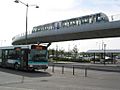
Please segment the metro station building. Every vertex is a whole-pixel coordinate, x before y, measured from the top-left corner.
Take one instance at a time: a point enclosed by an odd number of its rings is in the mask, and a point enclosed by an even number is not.
[[[120,49],[108,49],[104,50],[88,50],[86,53],[87,55],[91,57],[92,55],[92,61],[93,59],[94,63],[97,61],[103,62],[107,62],[116,63],[116,59],[120,59]]]

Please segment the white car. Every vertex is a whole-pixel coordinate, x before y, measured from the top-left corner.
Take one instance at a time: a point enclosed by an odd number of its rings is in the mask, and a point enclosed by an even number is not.
[[[120,63],[120,56],[116,56],[115,60],[116,60],[117,63]]]

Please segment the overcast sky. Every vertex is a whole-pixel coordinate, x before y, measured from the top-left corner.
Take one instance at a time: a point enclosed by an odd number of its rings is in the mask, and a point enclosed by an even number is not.
[[[101,12],[105,13],[108,16],[120,14],[120,0],[20,0],[24,2],[24,3],[28,3],[29,5],[34,4],[40,5],[38,9],[34,7],[29,7],[28,16],[28,30],[31,31],[34,26],[37,26],[43,24],[61,20],[68,19],[73,17],[77,17],[87,15],[96,13]],[[25,26],[26,6],[25,6],[20,3],[15,3],[14,0],[1,0],[0,3],[0,46],[11,45],[12,39],[15,35],[22,33],[24,33],[26,28]],[[70,41],[64,42],[54,43],[49,47],[52,48],[56,48],[57,44],[59,49],[66,49],[64,50],[72,49],[76,44],[78,47],[80,52],[83,51],[85,51],[91,49],[101,49],[102,43],[103,42],[107,44],[107,49],[120,49],[120,38],[109,38],[107,39],[94,39],[84,40]],[[120,20],[120,15],[118,15],[117,18],[119,17]]]

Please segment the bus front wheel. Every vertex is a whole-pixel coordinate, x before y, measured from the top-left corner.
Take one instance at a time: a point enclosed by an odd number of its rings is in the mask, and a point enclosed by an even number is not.
[[[19,68],[19,64],[17,63],[15,63],[14,68],[16,70],[20,69]]]

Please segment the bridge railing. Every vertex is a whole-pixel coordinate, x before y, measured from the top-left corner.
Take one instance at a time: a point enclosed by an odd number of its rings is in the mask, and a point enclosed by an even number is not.
[[[19,34],[13,37],[12,40],[13,42],[16,38],[20,37],[25,36],[25,32],[20,34]],[[28,31],[27,34],[28,35],[32,34],[32,31]]]
[[[108,16],[110,22],[116,21],[120,20],[120,14],[116,14],[118,15],[114,15]],[[22,34],[19,34],[13,37],[12,40],[13,41],[17,38],[24,36],[25,36],[25,33],[20,33]],[[27,34],[28,35],[32,34],[32,31],[28,31]]]

